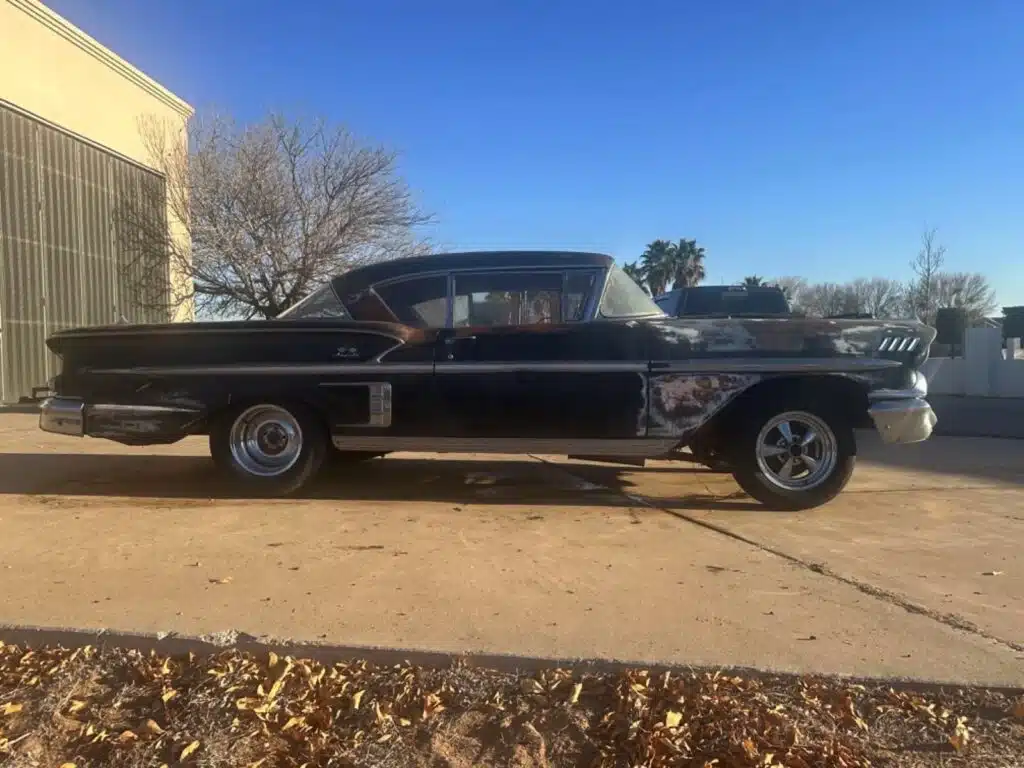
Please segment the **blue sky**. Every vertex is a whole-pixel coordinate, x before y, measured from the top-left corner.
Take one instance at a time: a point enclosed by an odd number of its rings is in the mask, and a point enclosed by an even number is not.
[[[753,273],[839,281],[861,276],[907,277],[923,229],[934,226],[948,251],[946,269],[987,273],[1002,304],[1024,304],[1024,4],[1018,0],[776,0],[610,2],[602,0],[322,0],[47,0],[47,4],[198,108],[226,108],[245,120],[272,108],[326,116],[402,151],[402,171],[424,205],[438,215],[434,238],[450,248],[547,247],[599,250],[632,261],[653,238],[693,237],[706,247],[710,281],[733,281]]]

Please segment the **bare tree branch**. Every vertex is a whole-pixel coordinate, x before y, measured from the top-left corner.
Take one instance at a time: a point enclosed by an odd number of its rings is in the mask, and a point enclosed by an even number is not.
[[[944,246],[935,244],[936,229],[929,229],[922,234],[922,248],[910,264],[917,279],[909,286],[906,295],[907,302],[910,313],[927,322],[933,322],[937,306],[935,300],[935,278],[944,263],[946,250]]]
[[[933,292],[936,309],[948,307],[965,309],[969,322],[974,323],[996,311],[997,305],[994,290],[984,275],[977,273],[949,273],[941,272],[934,275],[933,284]]]
[[[874,317],[882,319],[895,319],[903,314],[904,304],[904,286],[897,280],[879,277],[868,279],[861,278],[849,283],[846,287],[854,312],[870,314]]]
[[[405,183],[397,175],[397,154],[382,147],[362,145],[347,129],[320,121],[308,123],[273,114],[256,124],[240,126],[228,119],[213,116],[190,124],[188,147],[167,140],[164,127],[149,119],[139,126],[148,152],[166,180],[166,206],[187,237],[176,238],[147,214],[155,202],[127,194],[119,201],[118,214],[121,247],[129,252],[139,274],[139,296],[142,303],[176,305],[193,299],[199,312],[210,316],[275,317],[323,281],[356,266],[430,251],[430,243],[417,233],[434,218],[417,208]],[[171,262],[171,272],[185,278],[176,284],[159,265]]]

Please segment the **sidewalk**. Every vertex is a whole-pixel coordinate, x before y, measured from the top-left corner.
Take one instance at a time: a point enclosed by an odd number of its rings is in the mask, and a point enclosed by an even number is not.
[[[1007,398],[930,395],[928,399],[937,415],[938,421],[935,431],[935,435],[991,437],[1024,439],[1024,398]]]

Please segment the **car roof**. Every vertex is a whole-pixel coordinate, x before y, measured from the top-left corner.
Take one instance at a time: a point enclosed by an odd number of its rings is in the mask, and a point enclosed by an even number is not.
[[[380,262],[356,268],[332,279],[336,293],[352,293],[386,280],[426,273],[485,268],[527,267],[550,268],[591,267],[607,268],[615,262],[611,256],[597,253],[568,251],[497,250],[439,253]]]

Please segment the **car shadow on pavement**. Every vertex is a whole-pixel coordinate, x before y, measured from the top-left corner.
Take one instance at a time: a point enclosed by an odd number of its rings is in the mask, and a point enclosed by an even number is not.
[[[858,434],[858,463],[865,465],[887,468],[904,472],[918,472],[949,477],[967,477],[1003,483],[1024,484],[1024,440],[991,438],[959,437],[935,437],[923,442],[905,445],[885,445],[872,433]]]
[[[439,501],[480,505],[512,505],[535,504],[575,506],[585,505],[629,507],[637,504],[622,494],[632,491],[627,474],[648,471],[629,466],[587,467],[591,481],[573,471],[579,467],[558,466],[529,459],[470,460],[405,457],[375,459],[350,466],[326,463],[318,477],[294,497],[300,499],[363,501]],[[0,493],[45,496],[94,496],[222,500],[252,498],[218,473],[209,458],[204,456],[98,454],[0,453]],[[721,499],[689,495],[677,501],[682,508],[721,508]],[[707,473],[705,469],[682,463],[677,473]]]

